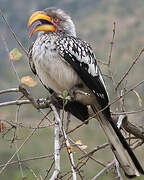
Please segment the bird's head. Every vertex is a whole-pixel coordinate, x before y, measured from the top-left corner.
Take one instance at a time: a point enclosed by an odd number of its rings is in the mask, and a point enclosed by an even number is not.
[[[46,32],[61,32],[74,36],[76,36],[75,28],[74,24],[69,15],[66,14],[63,10],[52,7],[51,8],[47,8],[42,11],[38,11],[33,14],[32,15],[29,19],[28,25],[28,29],[34,24],[36,24],[30,33],[30,38],[35,32],[39,31]]]

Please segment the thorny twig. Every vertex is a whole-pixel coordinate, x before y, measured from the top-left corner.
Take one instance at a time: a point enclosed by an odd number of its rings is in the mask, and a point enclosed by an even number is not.
[[[10,60],[9,52],[10,52],[6,41],[3,35],[0,33],[0,35],[4,45],[6,51],[11,65],[14,72],[19,83],[20,83],[20,78],[17,71],[16,70],[15,66],[14,65],[13,61]]]
[[[117,84],[115,88],[115,89],[119,89],[118,88],[122,82],[126,77],[129,73],[133,67],[137,62],[144,51],[144,48],[143,48],[133,62],[127,71],[120,80]]]
[[[20,158],[19,151],[16,155],[19,163],[18,162],[20,170],[22,178],[23,179],[24,179],[24,175],[21,162],[20,163]],[[18,150],[17,139],[16,141],[17,137],[17,131],[18,127],[16,127],[14,132],[13,143],[14,141],[16,152]],[[18,123],[19,117],[20,106],[19,105],[16,111],[16,121],[15,119],[16,123]]]
[[[26,168],[31,172],[35,179],[35,180],[39,180],[38,176],[36,174],[33,169],[25,165]]]
[[[16,126],[18,126],[22,128],[33,129],[37,128],[36,127],[31,125],[26,125],[21,122],[17,123],[10,120],[0,120],[0,121],[5,122],[11,126],[12,128],[16,128]],[[54,126],[55,123],[51,123],[51,124],[39,126],[39,129],[43,129],[46,128],[53,126]],[[5,134],[4,132],[3,134]]]
[[[28,56],[28,54],[27,50],[26,50],[18,39],[16,35],[12,29],[4,15],[0,9],[0,15],[4,21],[10,31],[11,34],[14,38],[18,44],[27,56]]]
[[[115,161],[114,160],[110,163],[104,168],[95,176],[91,179],[94,180],[95,180],[101,176],[101,175],[105,173],[105,171],[106,171],[110,168],[111,168],[113,164],[114,166]]]
[[[55,156],[53,154],[50,154],[46,155],[42,155],[38,157],[27,158],[22,160],[9,162],[7,165],[7,166],[14,165],[20,162],[21,163],[27,162],[30,161],[43,159],[48,158],[52,158]],[[0,165],[0,168],[2,168],[6,165],[5,164],[1,164],[3,165]]]
[[[144,109],[139,109],[141,110],[131,111],[127,111],[118,113],[120,112],[112,112],[112,115],[122,115],[135,114],[142,112],[144,112]]]
[[[114,41],[116,29],[116,23],[114,21],[113,25],[113,29],[112,32],[113,30],[112,39],[110,43],[111,44],[110,48],[110,52],[108,62],[108,64],[106,65],[110,66],[111,64],[112,54]]]
[[[121,98],[126,96],[127,95],[131,92],[134,91],[132,90],[143,84],[144,82],[144,80],[142,80],[142,81],[138,83],[135,85],[122,95],[116,98],[113,102],[109,103],[106,107],[97,112],[97,114],[92,117],[94,117],[98,114],[103,111],[107,108],[109,107],[120,100]]]
[[[88,155],[88,157],[93,155],[93,154],[99,150],[106,148],[108,145],[109,147],[109,143],[106,143],[102,145],[99,145],[91,151],[86,154],[83,156],[79,157],[79,161],[80,160],[87,157]]]
[[[55,162],[54,160],[53,160],[48,170],[47,171],[47,172],[43,180],[46,180],[48,176],[48,175],[52,168]]]
[[[104,167],[106,166],[104,163],[98,160],[93,157],[91,156],[93,155],[90,155],[85,151],[81,148],[80,149],[79,145],[75,144],[73,140],[70,138],[69,138],[71,142],[73,142],[78,149],[82,152],[90,159],[91,159],[98,164]],[[78,158],[79,161],[81,158]]]

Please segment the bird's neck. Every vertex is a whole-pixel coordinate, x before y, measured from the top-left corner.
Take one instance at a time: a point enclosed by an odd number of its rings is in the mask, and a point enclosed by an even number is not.
[[[44,35],[53,36],[51,37],[56,37],[69,36],[74,36],[75,38],[75,35],[65,32],[61,31],[62,32],[41,32],[43,31],[39,32],[38,37],[40,37]]]

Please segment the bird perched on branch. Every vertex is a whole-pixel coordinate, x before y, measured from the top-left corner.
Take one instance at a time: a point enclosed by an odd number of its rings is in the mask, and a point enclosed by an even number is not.
[[[70,16],[66,14],[63,10],[51,7],[43,10],[35,12],[30,18],[28,24],[28,28],[34,25],[32,30],[30,34],[30,37],[39,30],[38,36],[36,40],[31,47],[29,51],[29,60],[30,66],[34,74],[36,74],[44,86],[48,89],[50,93],[58,94],[62,94],[65,89],[68,93],[73,95],[73,97],[65,106],[65,110],[68,111],[82,121],[84,121],[88,119],[90,115],[89,113],[88,106],[91,106],[92,110],[97,114],[96,118],[97,118],[108,139],[108,140],[115,155],[125,173],[128,177],[132,177],[139,176],[139,173],[144,174],[143,170],[137,159],[123,136],[120,131],[115,124],[111,116],[108,104],[109,103],[108,94],[105,85],[104,81],[99,68],[97,64],[96,58],[90,45],[76,36],[75,26]],[[103,109],[103,111],[99,111]]]

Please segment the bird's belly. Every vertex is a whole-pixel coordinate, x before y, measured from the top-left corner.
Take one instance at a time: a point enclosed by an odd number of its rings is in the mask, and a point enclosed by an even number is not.
[[[69,91],[73,86],[77,84],[81,81],[75,71],[68,65],[62,61],[58,60],[53,60],[55,61],[45,61],[41,62],[36,61],[35,64],[36,70],[39,77],[43,84],[48,87],[52,89],[56,92],[58,93],[62,93],[65,90]],[[58,62],[53,62],[56,61]]]
[[[62,61],[53,60],[55,61],[44,61],[38,60],[40,61],[35,61],[35,67],[38,75],[40,79],[45,86],[50,88],[54,90],[55,92],[59,94],[63,93],[64,90],[67,90],[68,92],[74,87],[79,84],[83,84],[83,87],[81,88],[76,88],[81,91],[89,94],[90,95],[86,95],[83,93],[77,93],[75,99],[76,100],[81,102],[85,104],[93,104],[95,100],[93,93],[86,87],[78,76],[76,72],[67,64]],[[56,61],[58,62],[53,62]]]

